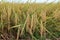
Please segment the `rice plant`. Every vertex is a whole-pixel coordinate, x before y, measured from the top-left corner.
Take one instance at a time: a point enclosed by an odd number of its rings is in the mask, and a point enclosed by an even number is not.
[[[20,40],[18,39],[23,40],[50,40],[48,39],[53,40],[60,40],[59,37],[60,39],[60,28],[59,30],[60,26],[60,3],[48,3],[50,4],[42,3],[34,3],[36,2],[29,4],[31,3],[24,3],[26,4],[20,3],[10,3],[6,2],[8,3],[4,2],[2,3],[0,3],[0,40],[2,38],[4,40]]]

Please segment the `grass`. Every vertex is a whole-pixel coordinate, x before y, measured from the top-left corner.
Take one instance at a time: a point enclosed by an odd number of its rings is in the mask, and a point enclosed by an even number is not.
[[[1,37],[5,40],[6,38],[7,37],[8,37],[7,40],[11,39],[9,40],[16,40],[14,39],[19,40],[19,39],[22,40],[20,39],[29,40],[44,40],[48,39],[55,40],[56,39],[57,40],[57,38],[60,38],[60,28],[59,30],[60,26],[60,15],[59,17],[60,13],[60,3],[48,3],[50,4],[42,3],[43,4],[39,3],[41,4],[35,3],[30,4],[28,3],[23,4],[15,3],[0,3],[0,35],[3,35],[1,36],[0,37]],[[4,33],[9,34],[7,36],[3,34],[6,34]]]

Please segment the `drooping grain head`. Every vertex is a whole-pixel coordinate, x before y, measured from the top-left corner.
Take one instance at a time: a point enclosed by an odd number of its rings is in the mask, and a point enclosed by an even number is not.
[[[56,19],[60,20],[60,10],[56,9],[54,12],[53,18],[54,17]]]

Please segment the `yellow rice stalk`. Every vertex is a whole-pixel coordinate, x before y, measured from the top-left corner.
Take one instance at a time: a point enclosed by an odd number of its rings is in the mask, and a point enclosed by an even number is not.
[[[32,15],[31,24],[31,31],[34,25],[34,15]]]
[[[32,16],[31,23],[31,31],[34,31],[36,27],[36,22],[37,24],[36,20],[37,18],[37,14],[33,14]]]
[[[11,7],[8,6],[7,9],[7,15],[8,27],[8,31],[10,28],[10,23],[11,11]]]
[[[30,28],[31,29],[30,25],[31,25],[30,15],[28,13],[27,15],[27,20],[26,27],[26,31],[30,33],[31,32]]]
[[[45,30],[46,31],[44,28],[46,25],[46,11],[42,11],[40,15],[41,15],[41,25],[40,23],[41,28],[40,26],[40,31],[41,37],[44,36],[46,36]],[[44,25],[43,23],[44,21]]]
[[[41,25],[40,30],[41,38],[44,34],[44,28],[42,20],[41,21],[40,27]]]

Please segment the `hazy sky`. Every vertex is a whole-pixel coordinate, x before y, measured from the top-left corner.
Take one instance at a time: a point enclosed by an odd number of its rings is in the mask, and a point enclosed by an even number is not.
[[[52,1],[58,2],[58,0],[50,0],[46,1],[48,0],[36,0],[36,2],[39,3],[46,2],[47,1],[49,3],[50,2],[54,2]],[[23,2],[27,2],[29,0],[13,0],[15,2],[21,2],[19,1]],[[11,0],[7,0],[5,1],[11,2],[13,1]],[[34,2],[35,0],[31,0],[31,2]]]

